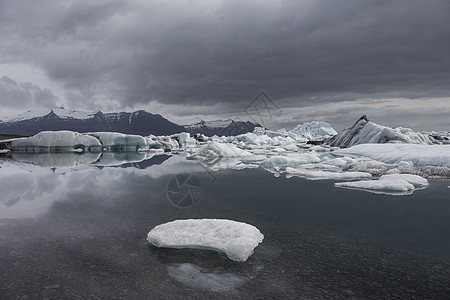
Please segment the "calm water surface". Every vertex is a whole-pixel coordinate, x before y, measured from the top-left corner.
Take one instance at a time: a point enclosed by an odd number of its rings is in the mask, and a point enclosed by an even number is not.
[[[211,172],[196,162],[179,157],[159,156],[141,163],[130,163],[117,167],[80,166],[71,168],[52,168],[20,163],[6,159],[0,160],[1,197],[0,202],[0,299],[197,299],[201,298],[338,299],[354,298],[359,299],[450,299],[450,190],[448,181],[431,181],[430,187],[408,196],[388,196],[334,188],[332,181],[308,181],[297,178],[277,178],[262,169],[236,170]],[[223,255],[211,251],[160,249],[148,245],[145,238],[149,230],[159,224],[181,218],[226,218],[253,224],[264,233],[265,239],[246,263],[231,262]],[[192,197],[176,206],[173,190],[174,175],[180,181],[190,177],[194,186]],[[181,186],[178,196],[189,194],[189,189]]]

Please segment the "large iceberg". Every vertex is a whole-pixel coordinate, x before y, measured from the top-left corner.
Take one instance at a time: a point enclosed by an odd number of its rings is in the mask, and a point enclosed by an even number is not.
[[[98,139],[90,135],[69,131],[43,131],[29,138],[22,139],[18,139],[11,141],[11,151],[32,152],[72,152],[95,151],[101,151],[102,145]]]
[[[240,262],[244,262],[252,255],[255,248],[263,241],[264,235],[255,227],[245,223],[222,219],[188,219],[184,220],[178,220],[159,225],[153,228],[147,235],[147,240],[152,244],[158,247],[169,248],[189,248],[210,249],[225,253],[229,259]]]
[[[434,138],[427,134],[419,133],[415,132],[411,129],[398,127],[399,128],[391,128],[370,122],[366,116],[364,115],[351,127],[343,131],[331,138],[325,140],[325,143],[331,146],[345,148],[360,144],[375,143],[400,143],[423,144],[433,144],[438,142]]]
[[[123,134],[115,132],[103,132],[81,133],[69,131],[43,131],[31,137],[12,140],[10,142],[10,150],[17,152],[52,152],[91,152],[114,151],[147,151],[150,149],[171,149],[175,147],[179,147],[178,141],[173,140],[169,137],[145,137],[137,135]]]

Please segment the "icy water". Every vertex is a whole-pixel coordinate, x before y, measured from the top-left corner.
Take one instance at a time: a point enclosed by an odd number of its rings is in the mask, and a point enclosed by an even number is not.
[[[449,181],[432,181],[429,189],[416,191],[411,196],[388,196],[335,188],[332,181],[308,181],[297,178],[278,178],[261,169],[235,170],[213,172],[194,161],[188,161],[181,157],[158,156],[141,163],[130,163],[114,167],[79,166],[70,168],[50,168],[0,159],[1,196],[0,205],[0,299],[262,299],[450,299],[450,197]],[[187,218],[225,218],[256,225],[266,237],[247,262],[239,263],[228,260],[225,255],[211,251],[159,249],[149,245],[145,238],[149,230],[160,223]],[[189,178],[191,188],[175,185]]]

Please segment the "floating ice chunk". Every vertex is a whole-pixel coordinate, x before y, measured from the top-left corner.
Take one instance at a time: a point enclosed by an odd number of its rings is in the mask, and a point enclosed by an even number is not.
[[[367,181],[345,182],[339,183],[335,183],[336,187],[353,189],[367,191],[374,193],[380,194],[397,195],[407,195],[411,194],[414,190],[414,186],[406,181],[400,180],[401,181],[396,181],[372,180]]]
[[[240,158],[240,162],[241,161],[244,163],[256,163],[264,161],[266,158],[267,160],[267,156],[263,155],[249,155],[251,156],[247,156]]]
[[[373,160],[368,160],[366,159],[362,160],[360,159],[349,165],[348,170],[351,171],[357,171],[366,172],[376,176],[380,176],[387,173],[389,170],[389,168],[385,163]]]
[[[364,157],[379,161],[388,164],[397,164],[403,162],[410,162],[415,166],[437,166],[450,167],[450,145],[427,145],[405,144],[365,144],[363,145],[357,145],[350,148],[337,150],[333,152],[336,155],[359,157]]]
[[[100,140],[92,136],[70,131],[43,131],[29,138],[13,140],[11,143],[11,149],[14,151],[41,152],[73,152],[74,149],[78,149],[87,150],[95,148],[101,150],[101,146]]]
[[[277,166],[282,167],[294,167],[303,164],[320,162],[320,158],[313,154],[307,153],[299,153],[292,156],[279,156],[281,155],[272,156],[267,159],[261,163],[261,166],[266,167],[273,167]]]
[[[282,144],[282,148],[288,151],[294,151],[294,152],[299,150],[299,147],[294,143],[288,143],[283,145]]]
[[[88,134],[95,137],[100,140],[101,144],[102,144],[103,148],[109,151],[136,151],[139,149],[148,149],[149,145],[148,140],[142,136],[139,135],[123,134],[115,132],[93,132]]]
[[[322,122],[313,121],[298,125],[292,130],[281,129],[277,131],[273,131],[260,127],[255,127],[253,134],[260,136],[264,136],[281,141],[285,139],[293,140],[299,142],[306,142],[310,140],[319,140],[336,135],[338,133],[328,123]]]
[[[429,132],[422,132],[422,134],[428,135],[433,137],[435,139],[443,144],[450,144],[450,133],[446,131],[433,131]]]
[[[302,165],[299,167],[298,168],[309,170],[319,170],[333,172],[339,172],[337,173],[343,172],[343,168],[341,167],[330,164],[318,163],[312,163],[310,164],[306,164]]]
[[[349,127],[325,142],[329,145],[345,148],[360,144],[375,143],[401,143],[424,144],[432,144],[437,142],[434,138],[426,134],[418,133],[408,128],[391,128],[370,122],[364,114],[352,127]]]
[[[353,159],[345,157],[341,158],[336,158],[322,161],[321,164],[328,165],[330,165],[338,167],[343,167],[353,162]]]
[[[275,147],[277,148],[272,149],[272,153],[273,152],[279,153],[286,152],[286,149],[279,147]]]
[[[333,136],[338,133],[333,129],[329,123],[323,122],[313,121],[311,122],[307,122],[303,124],[297,126],[292,130],[288,132],[292,135],[293,134],[301,138],[308,140],[318,140]]]
[[[181,146],[186,146],[186,144],[191,143],[192,143],[196,140],[190,138],[190,134],[186,132],[183,132],[176,135],[178,138],[178,142],[180,145]]]
[[[428,187],[429,184],[427,179],[417,175],[407,174],[388,174],[380,177],[381,180],[403,180],[408,182],[412,184],[417,189],[422,189]]]
[[[239,135],[235,137],[233,137],[237,140],[242,141],[247,144],[261,145],[264,144],[271,144],[272,139],[269,137],[265,135],[260,135],[253,133],[247,133],[245,134]]]
[[[408,195],[413,193],[415,189],[422,189],[427,187],[429,183],[426,179],[416,175],[406,174],[390,174],[381,176],[378,180],[359,181],[353,182],[347,182],[335,183],[336,188],[337,187],[361,190],[379,194],[400,195]]]
[[[262,127],[255,127],[253,133],[260,136],[266,136],[272,139],[280,137],[283,138],[289,137],[288,136],[287,130],[283,129],[276,131],[268,130]]]
[[[225,253],[229,259],[241,262],[246,261],[253,253],[254,249],[264,238],[263,234],[254,226],[244,223],[223,219],[188,219],[186,220],[178,220],[156,226],[148,233],[147,240],[154,245],[158,247],[171,248],[192,248],[211,249]]]
[[[172,149],[177,148],[179,147],[179,143],[174,139],[173,139],[169,136],[157,136],[151,135],[147,137],[146,138],[150,149]]]
[[[91,152],[112,151],[128,151],[147,150],[150,148],[163,148],[164,144],[142,136],[136,135],[123,134],[115,132],[95,132],[83,134],[70,131],[45,131],[39,133],[34,136],[29,138],[13,140],[11,144],[12,151],[33,152],[82,152],[86,151]]]
[[[331,147],[325,147],[317,145],[309,147],[309,151],[320,152],[330,152]]]
[[[371,179],[372,175],[368,173],[362,172],[333,172],[321,170],[313,170],[302,168],[296,168],[288,167],[285,172],[289,175],[293,175],[305,178],[312,180],[323,180],[327,179],[334,180],[352,180]]]
[[[202,146],[196,154],[196,155],[206,157],[215,157],[213,156],[220,157],[235,157],[248,156],[253,155],[249,152],[238,148],[235,145],[231,144],[220,143],[213,141],[206,145]]]

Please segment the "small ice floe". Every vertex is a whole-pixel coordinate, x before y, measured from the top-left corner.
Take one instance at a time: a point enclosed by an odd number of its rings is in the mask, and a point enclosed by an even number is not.
[[[252,255],[254,250],[263,240],[264,236],[256,227],[245,223],[222,219],[187,219],[185,220],[177,220],[156,226],[147,234],[147,240],[152,244],[158,247],[169,248],[185,248],[208,249],[225,253],[229,259],[240,262],[244,262]]]
[[[258,163],[263,161],[268,158],[267,157],[266,155],[250,155],[252,156],[247,156],[240,158],[240,161],[244,163]]]
[[[278,155],[269,157],[264,161],[260,163],[262,167],[268,168],[283,167],[295,167],[303,164],[320,162],[320,158],[314,154],[306,153],[297,153],[292,156],[284,156]]]
[[[429,185],[428,180],[424,178],[417,175],[407,174],[390,174],[381,176],[378,180],[357,181],[351,182],[347,182],[335,183],[336,188],[337,187],[361,190],[379,194],[398,195],[408,195],[413,193],[417,189],[424,189]]]
[[[72,151],[72,152],[77,153],[82,153],[85,151],[81,148],[74,148]]]
[[[312,180],[352,180],[371,179],[372,175],[368,173],[364,172],[336,172],[321,170],[311,170],[304,168],[295,168],[287,167],[286,172],[288,177],[292,176],[296,176]]]

